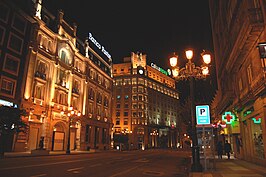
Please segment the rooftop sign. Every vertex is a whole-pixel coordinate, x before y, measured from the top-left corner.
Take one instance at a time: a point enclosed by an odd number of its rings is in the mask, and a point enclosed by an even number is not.
[[[111,56],[108,52],[103,45],[102,45],[93,37],[91,33],[89,33],[89,37],[88,35],[90,41],[100,50],[101,50],[101,51],[107,58],[111,59]]]
[[[155,69],[168,76],[168,72],[165,70],[156,65],[157,64],[151,63],[151,67]]]

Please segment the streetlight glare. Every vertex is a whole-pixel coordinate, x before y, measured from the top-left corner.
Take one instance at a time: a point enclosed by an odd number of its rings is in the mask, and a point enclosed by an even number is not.
[[[191,135],[192,145],[191,143],[192,151],[192,162],[193,162],[191,166],[192,171],[202,171],[202,166],[200,163],[200,156],[198,143],[197,134],[194,105],[195,105],[194,96],[194,80],[197,79],[204,79],[209,73],[208,65],[211,61],[211,55],[208,53],[204,51],[201,55],[205,65],[201,66],[197,66],[192,62],[193,54],[193,50],[190,49],[185,51],[186,57],[188,61],[185,66],[185,67],[180,68],[176,66],[177,62],[177,58],[173,57],[170,58],[170,65],[174,68],[172,69],[173,75],[173,76],[176,80],[187,79],[189,80],[190,86],[190,91],[191,103],[190,107],[191,117]]]
[[[203,67],[202,68],[202,74],[204,75],[208,75],[209,74],[209,70],[207,66]]]
[[[190,60],[193,58],[193,50],[190,49],[185,51],[186,55],[186,57],[189,61]]]
[[[205,51],[204,50],[202,54],[201,54],[204,62],[205,64],[209,64],[211,61],[211,55]]]
[[[172,73],[174,77],[177,77],[179,74],[179,70],[180,69],[176,68],[172,70]]]
[[[174,67],[177,65],[178,56],[174,54],[170,59],[170,64],[173,68]]]

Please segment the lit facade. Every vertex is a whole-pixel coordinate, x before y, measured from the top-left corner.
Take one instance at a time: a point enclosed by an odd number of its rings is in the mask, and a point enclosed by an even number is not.
[[[212,109],[213,117],[219,120],[224,119],[224,123],[228,123],[225,128],[220,131],[221,135],[220,138],[227,139],[231,142],[235,156],[259,164],[265,165],[266,161],[266,102],[265,93],[266,89],[265,84],[265,74],[260,55],[257,47],[259,43],[266,41],[266,35],[265,22],[266,16],[265,1],[260,0],[250,1],[215,1],[211,0],[209,1],[213,35],[213,39],[217,72],[218,89],[212,105]]]
[[[114,125],[113,129],[114,133],[113,136],[115,149],[118,146],[123,149],[140,149],[160,147],[170,147],[175,148],[177,147],[180,124],[178,117],[179,99],[179,95],[175,87],[175,80],[166,75],[168,73],[161,69],[153,63],[149,67],[146,63],[146,56],[141,53],[134,53],[132,52],[130,57],[124,58],[124,63],[113,64],[114,88],[113,86],[113,112],[112,116]]]
[[[22,51],[28,51],[25,55],[25,72],[21,75],[22,81],[19,92],[22,95],[16,95],[20,101],[19,106],[28,112],[28,116],[24,118],[29,123],[29,130],[24,134],[19,134],[12,150],[17,151],[27,151],[37,149],[41,138],[44,137],[44,148],[49,150],[58,151],[67,149],[68,137],[68,133],[70,128],[70,150],[109,149],[110,143],[110,136],[112,124],[111,117],[111,109],[112,87],[113,80],[111,73],[111,68],[112,62],[111,58],[107,59],[102,57],[92,49],[89,39],[82,41],[77,37],[77,25],[69,25],[64,19],[64,13],[60,10],[56,16],[54,16],[41,6],[41,1],[36,1],[36,4],[32,4],[36,10],[31,16],[35,23],[32,26],[32,31],[26,34],[30,35],[28,48]],[[81,117],[71,117],[62,113],[67,111],[71,106],[75,111],[81,113]]]

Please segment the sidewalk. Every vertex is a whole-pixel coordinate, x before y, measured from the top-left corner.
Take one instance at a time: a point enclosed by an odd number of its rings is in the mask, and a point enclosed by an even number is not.
[[[208,169],[205,171],[201,173],[194,173],[194,172],[189,174],[189,177],[266,177],[266,163],[264,167],[259,165],[242,160],[233,158],[228,160],[226,156],[223,156],[223,159],[215,159],[215,167],[212,169]]]
[[[4,158],[21,157],[33,157],[40,156],[44,156],[46,155],[38,154],[33,154],[29,151],[25,152],[6,152],[5,151]],[[71,155],[80,154],[85,154],[98,152],[93,150],[87,151],[79,151],[73,150],[72,152],[71,150]],[[49,154],[45,154],[48,155],[66,155],[66,151],[50,151]]]

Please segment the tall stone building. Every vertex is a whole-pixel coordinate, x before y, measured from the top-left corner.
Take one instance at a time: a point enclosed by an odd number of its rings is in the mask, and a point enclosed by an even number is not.
[[[13,3],[14,1],[4,0],[0,2],[0,65],[0,105],[15,107],[19,107],[21,103],[21,98],[23,97],[23,93],[22,88],[25,84],[23,81],[26,70],[26,66],[28,65],[27,54],[28,56],[28,49],[30,45],[31,35],[34,29],[34,26],[36,22],[32,16],[28,15],[32,12],[27,8],[30,4],[23,2],[17,2],[17,4]],[[26,140],[26,136],[15,137],[11,134],[6,138],[7,140],[4,144],[5,151],[11,151],[14,147],[23,149],[25,147],[18,145],[20,144],[15,145],[15,139],[18,138],[25,144]]]
[[[217,70],[218,90],[212,105],[213,115],[217,120],[223,120],[226,124],[226,128],[220,130],[220,138],[229,140],[233,146],[234,155],[238,158],[265,165],[266,161],[266,100],[265,96],[266,91],[265,66],[264,56],[260,56],[258,46],[265,51],[265,46],[261,45],[266,42],[266,31],[265,27],[266,11],[266,2],[262,0],[246,1],[221,1],[209,0],[215,55],[216,66]]]
[[[97,51],[93,49],[96,39],[89,33],[88,38],[83,41],[77,37],[77,24],[70,25],[64,19],[64,15],[63,11],[59,10],[57,15],[55,16],[42,6],[42,1],[38,0],[33,3],[27,8],[32,8],[32,13],[23,13],[26,18],[19,25],[24,24],[24,28],[18,27],[18,35],[14,27],[14,33],[4,33],[3,44],[7,42],[8,36],[17,41],[16,44],[23,44],[23,39],[27,40],[28,45],[22,46],[14,46],[16,55],[20,54],[24,56],[23,60],[25,68],[23,72],[16,68],[16,72],[12,72],[15,76],[19,77],[17,87],[13,87],[13,93],[9,85],[16,85],[11,83],[0,86],[7,91],[0,93],[10,93],[10,96],[17,99],[17,104],[28,112],[28,116],[23,119],[30,125],[27,133],[18,135],[11,150],[18,151],[32,150],[38,148],[40,139],[44,138],[44,148],[51,150],[88,150],[92,148],[99,149],[109,149],[112,123],[111,118],[112,79],[111,70],[112,62],[111,55],[106,51],[102,54],[102,50]],[[30,24],[32,28],[26,28],[27,23],[26,19],[30,19],[34,21]],[[20,64],[17,56],[10,59],[16,63]],[[2,84],[7,76],[1,75]],[[16,82],[13,75],[10,80]],[[20,37],[23,33],[27,38]],[[12,20],[8,21],[5,22],[11,24]],[[10,8],[8,12],[13,12]],[[8,56],[5,51],[4,55]],[[15,92],[16,88],[20,89]],[[11,19],[15,19],[12,15]]]
[[[178,118],[179,98],[179,94],[175,87],[175,80],[168,76],[168,72],[153,63],[150,66],[146,64],[146,55],[132,52],[130,57],[125,57],[123,63],[113,64],[114,85],[113,92],[113,103],[112,114],[114,127],[113,141],[115,148],[130,149],[140,149],[162,147],[169,147],[176,148],[178,142],[178,135],[181,125]]]

